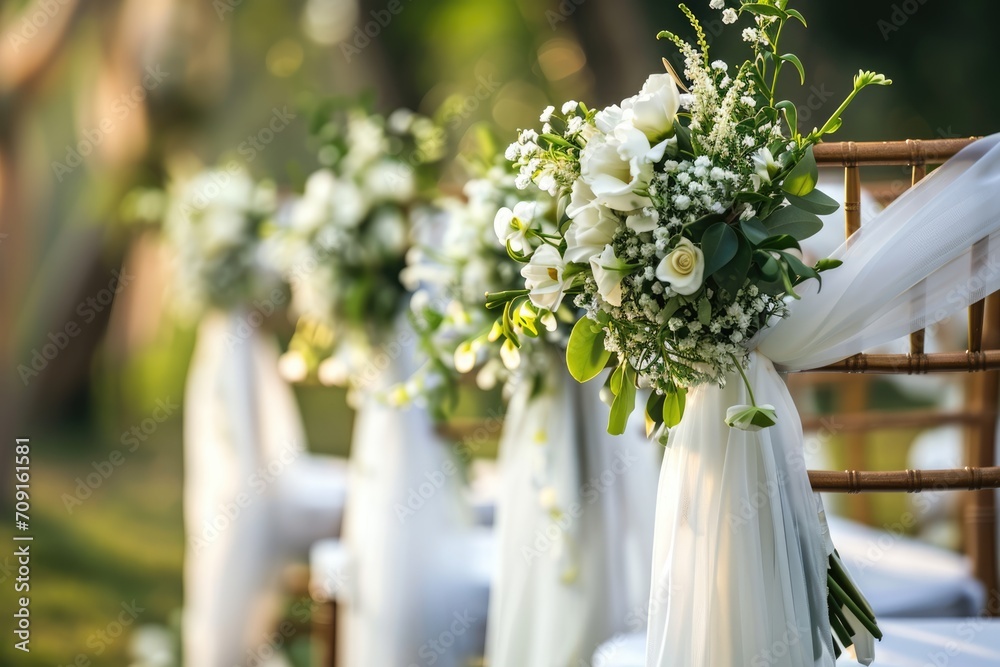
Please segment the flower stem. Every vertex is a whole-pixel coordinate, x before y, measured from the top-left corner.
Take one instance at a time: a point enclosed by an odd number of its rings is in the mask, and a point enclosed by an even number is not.
[[[753,407],[757,407],[754,394],[751,385],[745,372],[741,364],[732,353],[729,354],[744,382],[746,388],[748,392],[751,404]]]

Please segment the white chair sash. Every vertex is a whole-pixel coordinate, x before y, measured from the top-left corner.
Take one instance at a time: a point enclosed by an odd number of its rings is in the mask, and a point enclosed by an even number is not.
[[[580,386],[564,369],[562,360],[553,355],[540,391],[536,396],[533,381],[519,382],[509,404],[500,445],[500,479],[497,503],[498,563],[490,600],[487,649],[489,664],[525,667],[569,667],[588,663],[595,648],[614,633],[644,627],[645,603],[648,598],[654,502],[660,447],[648,441],[638,428],[619,438],[606,435],[607,408],[599,400],[600,381]]]
[[[347,581],[340,595],[345,603],[342,663],[347,667],[433,664],[446,667],[463,667],[482,645],[474,635],[473,625],[482,623],[481,601],[476,599],[478,574],[469,554],[475,540],[472,511],[462,493],[463,473],[452,446],[437,436],[426,410],[396,408],[385,404],[383,392],[412,376],[415,366],[412,331],[400,327],[385,347],[371,355],[372,372],[362,374],[372,379],[361,391],[362,401],[355,422],[350,463],[349,491],[344,526],[344,544],[349,560]]]
[[[187,539],[185,566],[185,607],[183,619],[185,664],[224,667],[244,664],[255,650],[266,644],[280,614],[280,565],[288,555],[276,538],[276,517],[281,510],[281,490],[303,460],[304,434],[293,396],[277,373],[277,347],[248,325],[242,313],[211,312],[202,321],[188,377],[184,403],[184,445],[185,471],[184,508]]]
[[[867,224],[834,254],[845,265],[823,276],[822,292],[814,281],[801,287],[802,300],[791,303],[791,315],[760,336],[748,374],[758,402],[776,406],[779,424],[756,433],[730,429],[723,423],[728,406],[750,402],[737,375],[724,387],[702,386],[689,393],[686,417],[670,434],[658,490],[653,577],[646,656],[647,667],[745,667],[749,665],[832,667],[834,663],[826,602],[826,567],[831,548],[820,499],[811,492],[803,458],[801,422],[778,370],[796,370],[825,365],[931,325],[1000,289],[1000,134],[972,144]]]

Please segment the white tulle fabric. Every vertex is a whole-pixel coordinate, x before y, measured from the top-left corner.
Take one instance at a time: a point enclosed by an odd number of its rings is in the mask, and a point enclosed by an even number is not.
[[[186,549],[184,580],[185,606],[183,620],[185,663],[207,667],[231,667],[252,662],[260,650],[269,646],[280,615],[281,567],[293,559],[304,557],[308,545],[319,538],[337,535],[343,509],[346,473],[335,461],[306,453],[303,427],[292,392],[277,373],[277,345],[248,324],[244,313],[212,312],[202,321],[188,376],[184,402],[184,506]]]
[[[383,392],[411,377],[415,369],[412,332],[402,327],[371,359],[378,373],[365,373],[374,379],[363,388],[363,401],[355,421],[350,464],[349,496],[344,524],[344,544],[349,558],[348,579],[341,593],[344,609],[342,666],[351,667],[434,665],[448,667],[463,667],[481,647],[481,638],[476,639],[470,625],[481,621],[482,602],[474,599],[476,570],[469,558],[474,515],[461,491],[463,474],[452,445],[437,436],[426,410],[393,408],[385,404]]]
[[[510,401],[500,445],[500,486],[497,501],[498,563],[490,600],[487,645],[488,664],[524,667],[567,667],[588,664],[595,648],[616,633],[643,628],[649,591],[649,566],[652,549],[653,512],[661,447],[645,439],[640,427],[619,438],[606,435],[607,407],[600,402],[598,380],[581,386],[566,373],[563,361],[554,354],[546,377],[536,393],[535,382],[524,380],[517,385]]]
[[[932,324],[1000,289],[1000,137],[996,134],[970,146],[872,220],[833,254],[845,264],[824,276],[821,292],[814,281],[801,288],[802,300],[791,303],[791,315],[765,332],[751,356],[749,375],[758,402],[776,406],[779,424],[756,433],[730,429],[722,421],[729,406],[750,403],[739,377],[730,378],[726,387],[706,386],[692,390],[683,422],[671,432],[659,483],[646,665],[650,667],[830,666],[834,664],[826,604],[826,567],[831,548],[820,499],[811,492],[803,460],[801,422],[778,370],[796,370],[825,365]]]

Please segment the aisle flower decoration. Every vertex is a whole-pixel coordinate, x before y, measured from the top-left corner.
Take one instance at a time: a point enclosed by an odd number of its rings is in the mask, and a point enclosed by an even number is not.
[[[275,289],[282,289],[282,278],[266,261],[262,250],[260,232],[276,213],[276,189],[270,181],[255,183],[241,165],[232,161],[225,166],[204,170],[187,179],[176,179],[168,188],[166,195],[167,204],[163,220],[163,233],[175,256],[173,300],[180,315],[193,319],[211,308],[227,310],[250,303],[254,299],[267,298]]]
[[[840,128],[843,111],[864,87],[892,83],[879,73],[859,71],[851,93],[825,124],[805,134],[799,131],[795,104],[776,96],[781,71],[791,68],[804,84],[805,72],[799,57],[779,50],[781,32],[789,22],[806,23],[802,15],[785,1],[744,2],[738,10],[724,9],[725,24],[750,15],[754,24],[741,32],[753,56],[737,67],[711,58],[705,33],[690,9],[681,5],[698,35],[694,45],[665,30],[658,36],[675,44],[683,58],[685,84],[665,59],[666,73],[650,75],[638,94],[598,111],[575,101],[545,111],[541,131],[525,129],[506,154],[519,170],[518,187],[536,186],[556,197],[562,213],[558,234],[551,236],[505,207],[497,214],[497,234],[512,258],[523,263],[521,288],[488,294],[487,305],[504,311],[498,321],[507,339],[516,345],[522,335],[534,336],[533,318],[543,319],[568,300],[583,313],[573,328],[566,355],[569,370],[581,383],[595,378],[609,362],[616,368],[608,383],[615,396],[608,431],[621,434],[634,408],[638,386],[653,389],[644,411],[651,425],[669,427],[680,423],[689,386],[719,382],[746,365],[748,342],[770,322],[786,315],[785,298],[797,298],[795,286],[837,266],[837,261],[823,260],[810,267],[801,261],[799,242],[820,231],[822,215],[836,211],[838,204],[815,188],[818,176],[812,146]],[[726,421],[734,428],[757,429],[774,424],[773,407],[753,404],[732,409]]]
[[[839,204],[816,189],[818,170],[812,147],[841,127],[843,114],[861,89],[892,83],[879,73],[859,71],[850,94],[823,125],[801,133],[794,103],[776,94],[781,73],[790,69],[803,84],[806,72],[799,58],[779,47],[787,24],[807,22],[786,0],[743,1],[737,10],[711,0],[726,25],[745,21],[742,36],[752,56],[736,67],[711,57],[704,29],[686,5],[680,6],[695,30],[695,44],[665,30],[657,36],[677,46],[683,61],[683,80],[665,59],[666,73],[650,75],[638,94],[598,111],[574,100],[544,111],[540,130],[524,129],[505,155],[518,168],[517,187],[538,187],[559,201],[557,234],[517,212],[524,202],[501,208],[495,217],[497,237],[512,259],[523,264],[519,287],[487,294],[486,306],[502,311],[496,326],[514,347],[538,333],[540,322],[571,304],[578,308],[566,351],[567,368],[580,383],[592,380],[610,365],[614,369],[606,382],[614,396],[607,431],[623,434],[641,388],[651,389],[645,408],[647,427],[665,442],[668,429],[682,422],[688,388],[708,383],[723,384],[736,373],[746,384],[750,405],[733,406],[724,419],[732,429],[759,430],[776,424],[774,406],[757,403],[745,371],[755,336],[787,314],[786,300],[797,299],[796,286],[840,265],[824,259],[811,266],[802,261],[799,243],[822,229],[821,215],[834,212]],[[837,654],[863,636],[882,637],[870,608],[833,553],[828,571],[829,618]]]
[[[319,144],[318,157],[322,166],[307,178],[303,192],[291,200],[268,240],[271,256],[292,285],[292,309],[298,317],[296,331],[282,363],[285,374],[297,379],[314,372],[324,384],[357,385],[375,346],[381,343],[404,309],[409,296],[399,277],[412,244],[414,223],[429,214],[431,193],[437,180],[437,168],[445,149],[444,133],[429,119],[406,110],[397,110],[385,118],[355,106],[322,110],[314,123]]]
[[[493,156],[469,164],[467,170],[475,176],[463,185],[461,196],[446,197],[437,202],[442,214],[432,234],[410,252],[403,280],[415,291],[411,304],[413,323],[428,361],[404,389],[406,399],[425,398],[438,417],[444,419],[458,401],[458,377],[475,372],[477,386],[486,391],[513,378],[520,369],[541,378],[547,358],[540,350],[549,345],[565,348],[573,315],[567,308],[538,318],[528,310],[521,326],[528,326],[532,337],[518,342],[504,336],[494,314],[484,306],[483,294],[518,288],[521,265],[496,243],[497,227],[531,228],[556,238],[555,199],[532,185],[518,190],[511,166]],[[515,231],[512,248],[520,244]],[[497,210],[507,210],[506,216],[497,216]],[[510,316],[521,323],[518,312]]]

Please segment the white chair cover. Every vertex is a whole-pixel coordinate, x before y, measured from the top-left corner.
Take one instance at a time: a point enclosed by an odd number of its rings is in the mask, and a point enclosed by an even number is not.
[[[280,614],[280,572],[291,559],[304,557],[309,544],[319,538],[338,534],[346,484],[345,466],[327,458],[311,456],[304,451],[304,433],[293,394],[277,373],[277,347],[249,325],[243,313],[211,312],[202,321],[187,381],[184,405],[184,438],[185,472],[184,505],[186,536],[184,634],[184,664],[212,667],[234,667],[252,662],[262,647],[268,647]]]
[[[1000,138],[996,134],[969,147],[899,199],[834,253],[845,265],[824,276],[821,293],[814,281],[801,287],[802,300],[791,303],[791,316],[765,332],[752,356],[748,374],[759,403],[774,405],[780,422],[758,433],[727,428],[723,420],[729,406],[750,403],[739,377],[731,377],[726,387],[703,386],[690,391],[684,421],[671,432],[659,484],[646,665],[661,667],[746,667],[763,655],[773,655],[769,663],[778,667],[829,666],[834,664],[826,603],[826,562],[831,549],[820,499],[811,492],[804,463],[801,425],[796,409],[774,364],[783,370],[804,369],[830,363],[923,328],[985,297],[1000,286]],[[788,647],[777,656],[775,645]]]
[[[363,402],[356,417],[350,463],[349,496],[344,524],[344,543],[350,563],[348,581],[341,594],[344,610],[342,665],[346,667],[401,666],[432,664],[445,667],[463,667],[477,652],[474,625],[482,622],[482,585],[472,557],[476,544],[472,511],[462,492],[463,472],[451,446],[436,435],[427,411],[386,406],[382,392],[409,378],[415,369],[412,331],[400,327],[392,343],[372,356],[372,380],[363,390]]]
[[[511,397],[500,445],[500,481],[497,502],[498,566],[490,603],[487,649],[489,665],[528,667],[573,667],[586,663],[596,647],[614,633],[643,627],[648,596],[653,518],[660,447],[648,441],[639,428],[617,438],[606,434],[607,408],[600,402],[598,381],[581,386],[567,374],[561,359],[554,355],[538,396],[531,381],[521,381]]]

